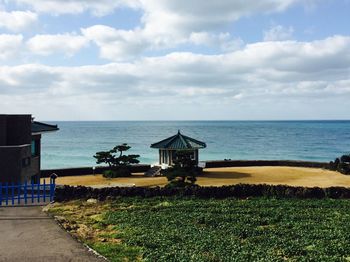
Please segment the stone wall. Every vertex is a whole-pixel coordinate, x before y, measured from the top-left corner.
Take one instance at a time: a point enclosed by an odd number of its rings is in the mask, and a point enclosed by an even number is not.
[[[76,176],[89,175],[94,173],[96,174],[100,174],[104,171],[108,170],[110,168],[106,167],[96,167],[94,172],[92,168],[93,167],[79,167],[75,168],[54,169],[41,170],[41,177],[48,177],[53,173],[57,174],[59,177],[70,176]],[[143,173],[149,170],[150,169],[150,165],[138,164],[139,165],[134,165],[130,166],[131,172],[134,173]]]
[[[258,185],[244,184],[218,187],[204,187],[196,186],[184,188],[152,187],[153,188],[139,187],[118,187],[96,188],[86,187],[80,186],[76,187],[70,186],[57,186],[55,193],[55,201],[84,200],[91,198],[97,199],[102,201],[108,199],[115,199],[121,197],[155,197],[178,196],[186,196],[206,198],[226,198],[233,197],[237,198],[258,197],[292,198],[319,198],[350,199],[350,188],[339,187],[321,188],[316,187],[312,188],[302,187],[296,187],[281,185],[266,185],[262,184]]]
[[[327,168],[329,167],[329,163],[319,162],[301,161],[285,160],[220,160],[218,161],[206,161],[206,163],[205,167],[208,168],[230,167],[238,167],[259,166],[285,166],[298,167],[319,168]]]

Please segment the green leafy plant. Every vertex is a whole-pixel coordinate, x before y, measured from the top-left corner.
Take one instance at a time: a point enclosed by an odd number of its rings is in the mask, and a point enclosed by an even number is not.
[[[349,218],[350,200],[318,199],[297,199],[253,198],[237,199],[233,198],[223,199],[184,197],[122,197],[115,201],[107,202],[99,202],[93,209],[90,204],[85,204],[80,201],[72,202],[57,203],[50,208],[52,214],[66,217],[68,221],[72,221],[73,227],[83,223],[92,228],[114,229],[114,234],[101,235],[101,230],[95,231],[98,237],[90,239],[84,234],[81,240],[94,248],[111,261],[192,261],[204,262],[237,261],[348,261],[350,256],[350,235]],[[102,220],[92,221],[91,216],[83,215],[95,212]]]
[[[169,182],[168,187],[183,187],[187,186],[194,185],[196,181],[196,177],[202,173],[202,168],[198,168],[196,161],[191,158],[191,153],[187,151],[176,151],[176,158],[173,166],[167,169],[162,171],[163,175],[165,175]]]
[[[124,143],[116,146],[112,149],[108,151],[103,151],[97,152],[94,156],[96,159],[96,163],[99,164],[105,163],[111,168],[103,173],[104,177],[112,178],[115,177],[120,177],[129,176],[132,174],[128,168],[129,165],[139,163],[139,155],[132,154],[128,155],[124,155],[123,152],[128,151],[131,147]]]

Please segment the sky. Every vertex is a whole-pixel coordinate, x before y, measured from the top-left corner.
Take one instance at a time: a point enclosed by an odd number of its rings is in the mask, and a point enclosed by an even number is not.
[[[39,120],[244,120],[271,120],[350,119],[350,0],[130,0],[0,0],[0,113],[7,114],[31,113]]]

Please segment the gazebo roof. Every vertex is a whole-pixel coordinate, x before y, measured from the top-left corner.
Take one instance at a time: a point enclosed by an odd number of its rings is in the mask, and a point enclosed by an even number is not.
[[[31,129],[32,135],[44,133],[49,132],[51,132],[59,130],[60,129],[56,126],[58,125],[52,125],[36,121],[33,121],[31,125]]]
[[[205,143],[192,138],[184,135],[180,133],[180,129],[176,135],[175,135],[158,142],[151,145],[151,148],[168,149],[180,150],[183,149],[199,149],[207,147]]]

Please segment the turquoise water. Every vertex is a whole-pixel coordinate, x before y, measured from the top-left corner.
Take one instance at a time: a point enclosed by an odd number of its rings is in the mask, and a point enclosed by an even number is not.
[[[200,151],[200,160],[239,159],[278,159],[324,161],[329,161],[340,155],[350,152],[350,121],[168,121],[135,121],[129,122],[125,121],[117,122],[51,122],[59,125],[60,131],[48,134],[43,134],[42,145],[42,168],[53,168],[91,166],[96,165],[93,156],[95,152],[110,149],[117,144],[128,143],[133,147],[129,152],[139,154],[141,162],[152,164],[158,161],[158,151],[150,148],[150,144],[154,143],[177,133],[178,128],[184,134],[207,143],[207,148]]]

